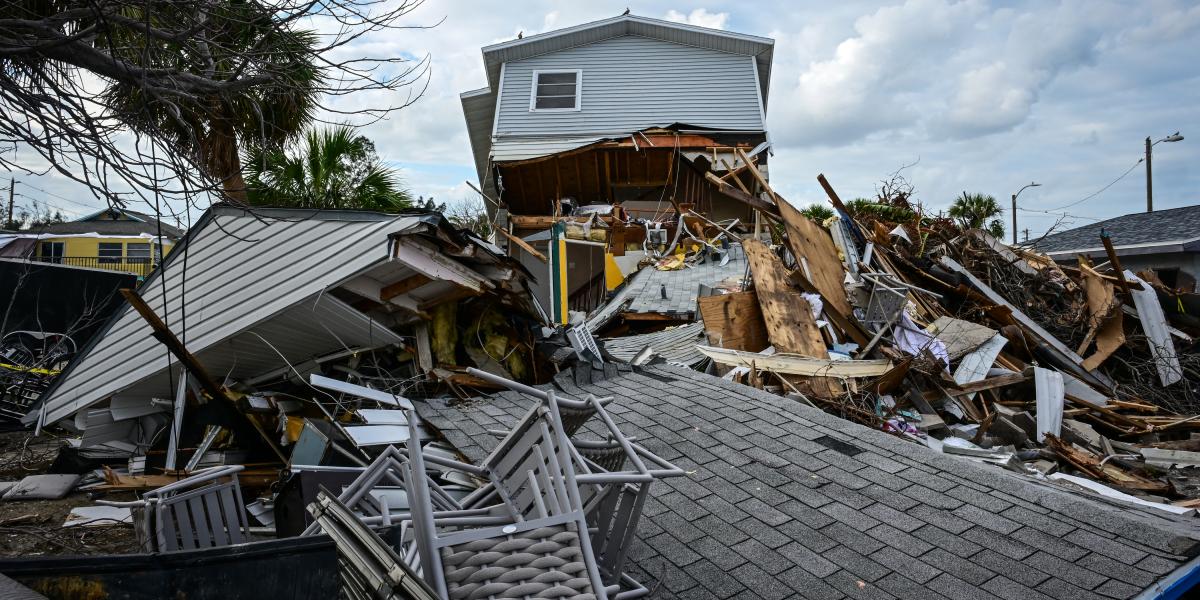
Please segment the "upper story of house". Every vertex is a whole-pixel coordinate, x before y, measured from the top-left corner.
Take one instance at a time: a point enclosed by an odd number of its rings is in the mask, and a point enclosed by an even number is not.
[[[75,267],[122,271],[144,276],[154,268],[184,234],[183,230],[159,221],[151,215],[125,209],[107,209],[76,220],[40,226],[33,230],[17,232],[6,237],[5,243],[0,245],[0,257],[20,258]]]
[[[745,134],[766,137],[765,120],[773,47],[772,39],[628,15],[617,17],[491,45],[482,49],[488,87],[463,93],[461,98],[480,180],[488,186],[487,165],[536,158],[657,127],[670,127],[682,132]]]

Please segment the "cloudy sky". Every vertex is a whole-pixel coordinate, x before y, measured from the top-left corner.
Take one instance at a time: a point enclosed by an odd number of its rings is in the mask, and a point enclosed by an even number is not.
[[[1067,226],[1145,209],[1145,174],[1140,164],[1146,135],[1159,139],[1179,130],[1187,140],[1154,147],[1155,208],[1186,206],[1200,201],[1200,6],[1187,0],[1075,1],[896,0],[889,2],[599,2],[430,0],[408,17],[412,25],[443,21],[434,29],[392,32],[361,42],[362,53],[432,57],[429,89],[415,105],[365,129],[385,159],[400,170],[415,193],[453,202],[470,194],[463,181],[475,177],[458,93],[486,85],[479,47],[492,43],[617,15],[630,5],[634,13],[775,38],[776,46],[767,121],[776,145],[771,171],[773,186],[796,205],[824,200],[814,177],[824,172],[844,199],[873,195],[878,181],[904,166],[920,200],[931,209],[944,208],[963,190],[993,194],[1007,207],[1010,194],[1032,180],[1043,184],[1021,194],[1020,226],[1037,236],[1065,213]],[[28,181],[58,196],[44,196],[51,204],[77,214],[88,201],[67,183],[49,176]],[[1095,194],[1128,171],[1123,179]]]

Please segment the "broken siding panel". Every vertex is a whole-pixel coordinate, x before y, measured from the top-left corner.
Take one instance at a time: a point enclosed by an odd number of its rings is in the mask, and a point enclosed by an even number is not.
[[[750,57],[635,36],[624,36],[506,64],[496,137],[549,134],[582,136],[592,134],[631,132],[653,126],[678,123],[732,130],[763,130],[754,65]],[[582,70],[581,110],[565,112],[529,111],[533,70],[577,69]]]
[[[244,329],[307,298],[313,298],[327,283],[336,282],[386,256],[387,233],[402,228],[405,219],[361,212],[344,219],[303,218],[311,212],[286,211],[289,220],[273,218],[271,210],[260,210],[261,219],[236,209],[216,208],[213,215],[220,227],[208,220],[183,247],[169,256],[166,271],[153,276],[139,289],[145,300],[196,355],[237,329]],[[139,315],[126,307],[112,324],[61,378],[45,397],[48,410],[46,423],[56,421],[121,389],[152,377],[169,364],[163,350]],[[189,301],[186,322],[181,315],[180,290],[185,288]],[[159,277],[165,275],[169,310],[163,310],[163,287]],[[302,273],[305,281],[286,286]],[[184,249],[188,250],[186,272],[183,266]]]

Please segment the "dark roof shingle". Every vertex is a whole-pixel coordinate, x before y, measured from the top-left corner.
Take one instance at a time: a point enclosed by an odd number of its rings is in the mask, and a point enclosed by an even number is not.
[[[1089,250],[1103,247],[1100,237],[1101,230],[1105,230],[1109,235],[1115,247],[1189,241],[1200,239],[1200,205],[1196,205],[1152,212],[1138,212],[1098,222],[1050,235],[1035,244],[1039,252],[1048,253]]]
[[[615,397],[609,409],[621,430],[689,472],[685,477],[657,481],[646,504],[630,566],[631,575],[652,587],[661,580],[660,596],[681,598],[782,597],[819,599],[946,596],[956,598],[1133,597],[1200,552],[1200,527],[1186,518],[1073,493],[1015,474],[948,455],[837,418],[787,399],[671,365],[632,370],[622,365],[616,377],[559,374],[555,386],[565,391]],[[499,439],[469,434],[461,426],[471,419],[490,429],[506,429],[535,401],[528,396],[506,392],[451,405],[439,400],[417,405],[420,415],[473,462],[485,457]]]

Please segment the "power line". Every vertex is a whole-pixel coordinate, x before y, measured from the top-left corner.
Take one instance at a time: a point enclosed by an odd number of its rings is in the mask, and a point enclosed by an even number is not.
[[[29,184],[25,182],[19,182],[24,186],[52,197],[80,206],[94,210],[98,210],[100,207],[85,204],[43,189]]]
[[[1134,164],[1117,178],[1096,192],[1079,200],[1060,207],[1049,209],[1045,212],[1060,210],[1074,206],[1097,196],[1105,191],[1114,185],[1130,173],[1138,166],[1144,162],[1144,158],[1140,158]]]

